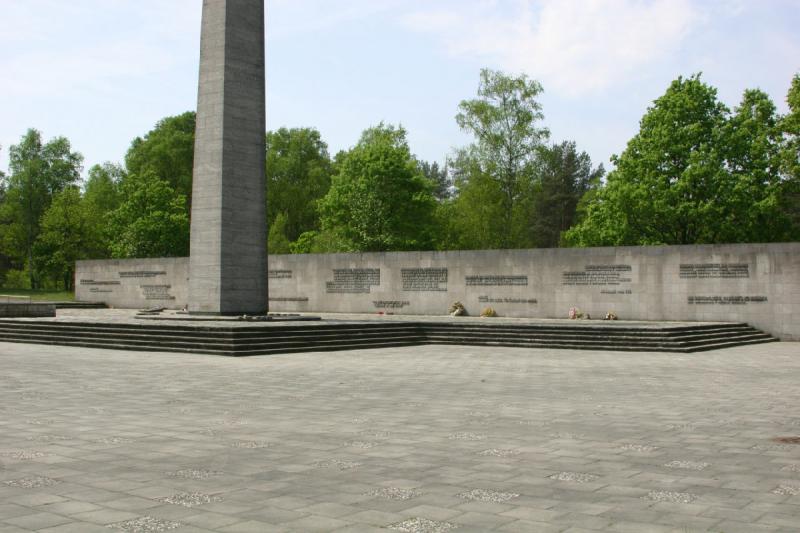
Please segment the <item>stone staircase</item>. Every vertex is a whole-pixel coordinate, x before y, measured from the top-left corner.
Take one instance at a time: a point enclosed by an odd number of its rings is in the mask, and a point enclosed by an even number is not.
[[[269,323],[251,326],[213,326],[154,323],[137,324],[0,319],[0,341],[127,350],[181,352],[237,356],[409,346],[430,344],[535,348],[669,352],[689,353],[752,344],[777,341],[772,336],[742,323],[683,325],[626,324],[622,323],[531,324],[417,321],[381,322],[377,321],[347,322],[330,321]]]

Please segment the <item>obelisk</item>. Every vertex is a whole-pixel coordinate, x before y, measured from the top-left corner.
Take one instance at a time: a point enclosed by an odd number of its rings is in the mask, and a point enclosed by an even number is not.
[[[266,313],[268,308],[265,183],[265,61],[264,0],[203,0],[201,48],[192,195],[189,276],[189,312],[195,314],[213,314],[226,315]]]

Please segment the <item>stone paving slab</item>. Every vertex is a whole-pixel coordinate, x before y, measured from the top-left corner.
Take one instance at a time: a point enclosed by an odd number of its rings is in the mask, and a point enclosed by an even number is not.
[[[772,439],[800,435],[800,344],[775,343],[689,355],[442,346],[298,354],[238,359],[188,354],[131,352],[0,343],[0,532],[167,531],[342,531],[717,531],[797,531],[800,520],[800,446]]]

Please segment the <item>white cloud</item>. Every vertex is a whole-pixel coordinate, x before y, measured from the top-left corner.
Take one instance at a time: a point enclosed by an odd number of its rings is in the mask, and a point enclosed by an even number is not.
[[[637,75],[639,71],[667,58],[678,49],[692,30],[702,23],[705,17],[689,0],[518,0],[508,9],[500,9],[500,2],[481,2],[466,10],[436,10],[423,8],[405,18],[405,23],[412,29],[440,36],[450,53],[457,56],[479,57],[504,69],[525,72],[543,82],[545,87],[566,95],[576,96],[603,90]]]

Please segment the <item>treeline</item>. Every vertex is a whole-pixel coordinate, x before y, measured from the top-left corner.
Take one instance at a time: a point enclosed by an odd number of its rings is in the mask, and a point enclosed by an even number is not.
[[[460,102],[456,119],[459,127],[473,137],[473,143],[454,152],[443,165],[413,156],[403,127],[381,123],[364,131],[354,147],[331,156],[317,129],[281,129],[266,133],[267,209],[270,253],[312,253],[352,251],[483,249],[574,246],[790,241],[800,239],[800,75],[793,79],[788,98],[790,112],[782,117],[765,92],[746,90],[740,105],[732,111],[717,100],[716,90],[696,76],[676,79],[641,119],[640,130],[620,155],[612,158],[616,168],[608,175],[571,141],[553,142],[543,120],[540,84],[526,77],[482,70],[477,98]],[[8,288],[71,288],[75,259],[175,256],[188,255],[195,114],[186,113],[161,120],[148,134],[133,140],[123,165],[108,163],[90,168],[86,182],[81,182],[82,158],[64,137],[44,142],[39,132],[31,129],[9,151],[9,175],[0,175],[0,281]]]

